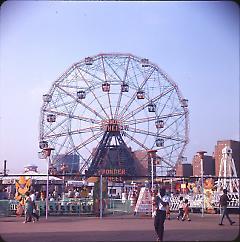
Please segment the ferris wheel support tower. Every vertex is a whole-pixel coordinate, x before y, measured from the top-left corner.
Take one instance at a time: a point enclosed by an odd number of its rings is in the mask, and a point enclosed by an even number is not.
[[[230,147],[226,146],[222,150],[222,158],[220,163],[220,167],[217,184],[217,192],[219,192],[223,189],[228,189],[231,193],[234,192],[234,191],[239,193],[239,179],[237,178],[237,174],[235,165],[234,160],[232,157],[232,150]]]

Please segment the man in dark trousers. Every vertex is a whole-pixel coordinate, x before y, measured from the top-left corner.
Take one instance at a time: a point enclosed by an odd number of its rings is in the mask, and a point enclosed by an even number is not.
[[[170,198],[164,193],[166,193],[165,188],[161,188],[160,190],[160,194],[156,196],[155,201],[156,210],[156,214],[154,219],[154,223],[155,231],[158,237],[158,241],[163,241],[164,227],[164,223],[166,218],[166,214],[167,204],[168,206],[170,202]]]
[[[220,203],[222,215],[221,218],[219,225],[223,225],[223,223],[222,223],[225,216],[226,216],[230,223],[230,225],[233,225],[235,222],[230,219],[227,207],[228,203],[228,201],[231,201],[231,198],[230,200],[227,194],[227,189],[223,189],[223,194],[220,198]]]

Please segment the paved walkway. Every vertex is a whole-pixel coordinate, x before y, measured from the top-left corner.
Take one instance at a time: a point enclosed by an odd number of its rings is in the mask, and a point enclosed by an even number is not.
[[[23,224],[23,218],[10,217],[0,218],[0,233],[4,241],[9,242],[66,242],[89,241],[156,241],[153,225],[153,219],[149,217],[128,215],[120,216],[109,216],[102,219],[93,217],[49,217],[47,221],[44,217],[41,217],[39,222]],[[239,235],[239,215],[231,214],[230,217],[237,222],[233,225],[231,227],[226,219],[223,226],[218,226],[219,215],[206,215],[202,218],[200,214],[191,214],[192,222],[184,221],[178,221],[175,214],[172,214],[173,219],[165,221],[165,233],[164,237],[165,241],[231,241],[236,239]]]

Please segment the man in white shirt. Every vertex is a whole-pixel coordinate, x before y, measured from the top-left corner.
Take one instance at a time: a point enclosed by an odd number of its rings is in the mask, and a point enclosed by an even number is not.
[[[30,197],[33,203],[34,202],[35,204],[36,198],[34,191],[30,191]]]
[[[36,197],[34,191],[32,191],[30,192],[30,196],[33,206],[33,211],[32,216],[36,218],[38,222],[39,219],[39,215],[37,213],[37,207],[35,201],[36,203]]]
[[[166,195],[166,191],[165,188],[161,188],[160,190],[160,194],[156,196],[155,202],[156,210],[156,214],[154,219],[154,223],[155,231],[158,237],[158,241],[163,241],[164,228],[164,224],[166,217],[166,213],[167,205],[169,205],[170,201],[170,197]]]

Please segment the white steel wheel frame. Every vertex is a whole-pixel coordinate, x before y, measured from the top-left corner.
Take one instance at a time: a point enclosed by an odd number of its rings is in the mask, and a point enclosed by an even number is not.
[[[188,121],[188,109],[184,102],[185,101],[176,83],[161,69],[155,64],[147,60],[135,56],[131,54],[112,53],[110,54],[100,54],[86,58],[74,64],[55,81],[47,94],[51,98],[47,102],[45,99],[41,108],[40,121],[40,130],[39,141],[46,141],[49,147],[54,148],[53,152],[54,162],[56,164],[61,161],[61,155],[75,154],[79,156],[80,160],[80,174],[90,167],[93,150],[97,147],[104,133],[104,124],[110,120],[116,121],[121,129],[121,134],[126,144],[132,151],[141,150],[157,150],[157,156],[162,159],[158,168],[158,174],[163,175],[168,171],[174,169],[177,162],[181,161],[188,139],[189,122]],[[105,83],[110,84],[110,90],[104,92],[101,85]],[[138,99],[137,95],[139,91],[144,92],[144,99]],[[156,120],[160,120],[164,125],[160,128],[156,126]],[[76,95],[79,91],[85,94],[85,97],[80,98]],[[163,146],[157,146],[157,139],[164,141]],[[129,90],[123,92],[121,88],[123,84],[127,86]],[[50,123],[48,119],[55,116]],[[153,107],[151,113],[148,107]]]

